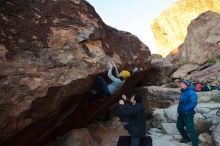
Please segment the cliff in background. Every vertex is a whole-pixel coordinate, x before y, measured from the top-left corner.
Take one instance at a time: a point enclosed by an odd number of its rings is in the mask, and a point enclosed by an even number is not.
[[[90,122],[99,114],[107,108],[119,97],[123,90],[126,90],[136,84],[144,72],[132,77],[125,86],[119,93],[100,102],[88,109],[83,108],[83,100],[88,96],[88,92],[92,83],[97,75],[106,71],[106,66],[107,62],[116,63],[119,68],[131,70],[135,67],[141,68],[145,71],[148,70],[150,62],[150,50],[136,37],[129,33],[118,30],[106,25],[101,19],[90,4],[83,0],[34,0],[30,1],[22,0],[5,0],[0,3],[0,145],[4,145],[29,146],[34,145],[38,146],[55,137],[64,133],[73,128],[81,127]]]
[[[213,85],[219,85],[220,83],[220,28],[220,14],[214,12],[208,11],[203,13],[193,20],[188,27],[188,30],[186,38],[183,44],[179,48],[177,54],[170,54],[167,58],[171,57],[172,62],[178,64],[180,67],[175,73],[171,75],[171,78],[176,79],[185,79],[186,77],[191,80],[198,81],[206,83],[209,83]]]
[[[188,32],[185,40],[179,50],[180,58],[184,63],[199,64],[203,64],[210,60],[220,56],[220,13],[217,13],[209,11],[204,13],[203,13],[196,18],[196,19],[192,21],[188,27]]]
[[[197,17],[202,13],[209,10],[215,12],[220,12],[220,1],[218,0],[180,0],[161,13],[161,15],[153,21],[152,25],[152,29],[154,34],[157,47],[158,51],[158,53],[165,57],[167,55],[173,50],[178,48],[183,42],[186,36],[187,32],[187,28],[191,21]]]

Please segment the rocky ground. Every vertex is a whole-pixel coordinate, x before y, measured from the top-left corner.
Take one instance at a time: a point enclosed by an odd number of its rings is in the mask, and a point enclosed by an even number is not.
[[[81,144],[76,144],[76,141],[87,142],[82,145],[87,146],[92,146],[90,145],[99,146],[116,146],[119,136],[128,135],[127,131],[124,130],[123,125],[124,123],[120,122],[118,117],[113,117],[112,119],[106,122],[96,122],[87,127],[87,129],[75,130],[64,136],[58,138],[57,143],[58,146],[75,146],[81,146]],[[199,99],[199,103],[196,108],[195,121],[196,128],[198,133],[200,142],[200,146],[219,146],[220,142],[219,134],[220,126],[220,103],[215,100],[216,98],[220,98],[220,91],[216,91],[204,92],[199,92],[198,95]],[[184,144],[179,142],[181,137],[178,132],[176,128],[177,110],[177,104],[174,104],[166,108],[154,108],[153,114],[153,118],[148,120],[146,124],[147,124],[148,131],[147,135],[151,136],[153,140],[153,146],[165,146],[163,145],[172,146],[191,146],[191,142]],[[176,89],[168,88],[164,88],[168,94],[177,96],[179,95]],[[156,88],[155,86],[148,88],[153,88],[159,91],[154,93],[160,95],[161,87]],[[81,139],[75,135],[80,135],[80,133],[84,133]],[[75,144],[71,143],[74,141]]]
[[[220,110],[220,103],[209,101],[205,103],[201,100],[199,100],[200,102],[197,106],[196,108],[195,121],[196,128],[199,135],[200,145],[203,146],[214,146],[218,146],[220,143],[219,139],[216,135],[216,127],[219,123],[220,118],[217,114]],[[180,138],[180,136],[176,128],[177,111],[177,105],[175,105],[171,106],[171,107],[163,109],[156,109],[153,114],[154,114],[152,121],[153,127],[150,131],[156,143],[157,144],[154,145],[159,146],[165,143],[170,146],[173,145],[181,145],[177,143]],[[199,98],[200,99],[206,97],[201,95],[200,93]],[[217,94],[220,99],[219,94],[220,96],[220,92],[219,90]],[[164,142],[161,142],[161,136],[164,140]],[[209,99],[211,97],[205,96]]]

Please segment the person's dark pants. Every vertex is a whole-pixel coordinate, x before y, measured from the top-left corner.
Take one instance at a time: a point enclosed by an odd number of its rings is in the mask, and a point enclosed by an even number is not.
[[[97,93],[95,93],[99,96],[110,96],[110,93],[108,89],[108,85],[104,79],[100,74],[96,79],[94,83],[91,88],[92,89],[96,90]]]
[[[140,141],[141,137],[137,137],[131,136],[131,146],[139,146]],[[125,128],[128,132],[129,128],[129,124],[125,124],[124,126],[124,130]]]
[[[100,74],[96,79],[91,88],[91,90],[95,90],[96,92],[96,94],[92,94],[88,97],[87,101],[88,99],[88,104],[92,103],[95,99],[100,98],[107,96],[110,96],[111,95],[108,89],[108,85],[104,79]]]
[[[140,140],[142,138],[138,137],[131,137],[131,146],[139,146]]]
[[[177,128],[181,135],[183,139],[188,140],[190,139],[191,137],[192,142],[192,146],[198,146],[198,138],[197,134],[195,130],[194,123],[194,115],[179,115],[177,119],[177,125],[176,123]],[[190,136],[190,138],[188,137]],[[189,136],[188,135],[189,133]]]

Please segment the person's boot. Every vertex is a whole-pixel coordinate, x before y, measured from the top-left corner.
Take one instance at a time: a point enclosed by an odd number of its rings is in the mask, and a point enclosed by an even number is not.
[[[179,142],[182,143],[187,143],[191,141],[190,139],[181,138]]]

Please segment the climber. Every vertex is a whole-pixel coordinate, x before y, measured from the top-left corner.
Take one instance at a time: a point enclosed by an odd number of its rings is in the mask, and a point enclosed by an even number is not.
[[[108,84],[107,83],[101,75],[98,76],[95,81],[91,88],[91,91],[92,95],[88,97],[87,102],[86,104],[88,105],[89,104],[97,98],[108,96],[110,96],[115,93],[123,86],[126,81],[130,76],[130,72],[126,70],[123,70],[119,73],[117,68],[115,64],[114,65],[110,64],[108,66],[108,76],[111,80],[111,82],[112,83]],[[114,68],[116,76],[112,75],[112,72],[113,68]]]
[[[117,110],[117,113],[119,117],[127,117],[128,119],[128,124],[125,124],[124,127],[127,130],[131,137],[131,146],[139,146],[139,145],[141,138],[146,136],[146,118],[144,112],[145,112],[145,108],[144,106],[142,97],[133,95],[129,100],[130,101],[130,105],[125,106],[125,102],[124,101],[126,98],[124,100],[120,100],[119,103]]]
[[[176,126],[182,137],[183,138],[179,141],[182,143],[186,143],[192,141],[192,146],[198,146],[198,138],[197,134],[195,130],[194,123],[194,115],[195,113],[194,108],[196,107],[197,103],[197,95],[195,91],[195,87],[193,86],[189,80],[183,80],[181,83],[181,94],[179,98],[178,112],[178,116]]]

